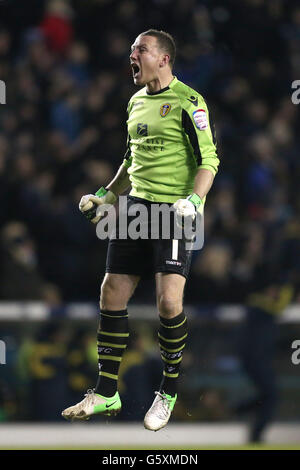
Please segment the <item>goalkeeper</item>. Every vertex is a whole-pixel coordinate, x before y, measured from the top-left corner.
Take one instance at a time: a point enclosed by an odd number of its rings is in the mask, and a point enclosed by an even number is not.
[[[113,180],[94,195],[82,196],[79,207],[83,214],[94,223],[99,222],[102,204],[114,204],[119,196],[131,186],[131,190],[127,200],[127,211],[133,204],[142,203],[149,209],[152,204],[166,203],[174,207],[175,213],[184,218],[194,218],[198,211],[202,212],[206,196],[211,187],[219,164],[214,136],[206,103],[201,95],[174,77],[172,71],[176,51],[173,38],[168,33],[151,29],[139,35],[132,46],[130,60],[134,83],[142,87],[130,100],[128,106],[128,148],[122,164]],[[188,333],[186,317],[183,308],[183,293],[190,266],[191,250],[187,249],[184,240],[175,240],[171,235],[170,239],[149,240],[113,239],[109,241],[105,276],[101,287],[100,304],[100,321],[97,339],[99,364],[99,376],[95,389],[89,391],[81,402],[64,410],[62,414],[66,419],[87,419],[94,414],[116,415],[122,407],[117,388],[119,368],[129,335],[127,305],[140,280],[151,273],[155,274],[157,306],[160,323],[158,335],[163,367],[162,382],[153,402],[144,419],[144,427],[155,432],[167,424],[176,401],[179,370]]]

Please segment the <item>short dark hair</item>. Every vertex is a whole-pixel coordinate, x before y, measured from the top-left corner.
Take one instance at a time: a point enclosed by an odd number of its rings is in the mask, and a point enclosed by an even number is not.
[[[156,37],[159,48],[165,52],[170,56],[170,60],[169,62],[172,69],[173,66],[175,61],[176,53],[176,47],[175,42],[172,36],[168,33],[161,30],[161,31],[154,29],[150,29],[140,34],[140,36],[151,36]]]

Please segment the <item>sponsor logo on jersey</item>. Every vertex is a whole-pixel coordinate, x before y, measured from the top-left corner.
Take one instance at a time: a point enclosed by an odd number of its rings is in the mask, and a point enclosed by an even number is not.
[[[147,124],[139,123],[137,125],[137,134],[143,136],[148,136],[148,128]]]
[[[170,111],[171,109],[171,105],[167,103],[162,105],[161,105],[160,109],[160,113],[161,117],[165,117]]]
[[[190,98],[188,98],[188,102],[189,100],[193,105],[198,106],[198,98],[194,96],[190,96]]]
[[[193,112],[193,118],[196,125],[199,130],[204,130],[208,128],[209,127],[207,115],[206,111],[203,109],[197,109],[197,110]]]

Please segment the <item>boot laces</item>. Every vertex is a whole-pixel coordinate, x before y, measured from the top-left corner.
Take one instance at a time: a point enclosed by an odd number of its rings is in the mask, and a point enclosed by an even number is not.
[[[84,396],[85,398],[77,405],[80,405],[80,408],[85,406],[86,405],[93,404],[95,397],[94,389],[88,389]]]
[[[154,410],[157,414],[157,415],[160,419],[164,419],[167,418],[170,412],[169,405],[169,401],[170,401],[165,395],[158,391],[157,392],[156,390],[155,395],[159,397],[159,398],[155,404],[154,406]]]

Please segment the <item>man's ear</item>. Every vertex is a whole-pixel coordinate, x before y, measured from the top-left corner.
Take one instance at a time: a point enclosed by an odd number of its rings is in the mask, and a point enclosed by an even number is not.
[[[170,58],[171,57],[167,54],[165,54],[159,64],[160,67],[164,67],[164,66],[169,64]]]

